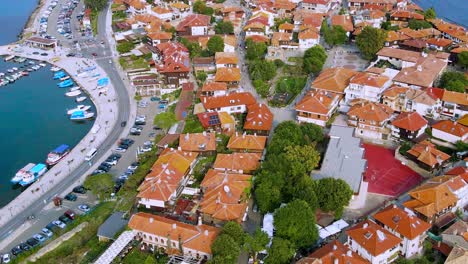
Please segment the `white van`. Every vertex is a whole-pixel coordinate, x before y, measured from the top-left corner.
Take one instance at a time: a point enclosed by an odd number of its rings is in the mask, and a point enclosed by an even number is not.
[[[97,149],[95,148],[93,148],[86,154],[85,159],[86,161],[90,161],[96,154],[97,153]]]

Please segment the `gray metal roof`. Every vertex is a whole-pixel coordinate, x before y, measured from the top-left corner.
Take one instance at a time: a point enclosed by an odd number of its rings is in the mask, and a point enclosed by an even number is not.
[[[354,132],[354,127],[332,126],[329,134],[330,139],[320,172],[312,176],[315,179],[320,179],[330,177],[343,180],[348,183],[348,184],[355,193],[359,192],[360,185],[362,181],[363,174],[367,166],[367,162],[364,158],[364,149],[361,145],[361,140],[353,136]]]
[[[104,237],[110,239],[114,239],[115,235],[120,231],[128,224],[128,220],[123,218],[124,213],[122,212],[115,212],[108,218],[106,220],[98,229],[97,235],[101,237]]]

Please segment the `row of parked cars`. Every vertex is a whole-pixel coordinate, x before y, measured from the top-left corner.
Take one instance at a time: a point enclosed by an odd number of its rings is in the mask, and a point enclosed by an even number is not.
[[[43,14],[42,15],[39,19],[40,24],[39,25],[39,34],[42,35],[46,35],[47,33],[48,23],[48,19],[53,10],[57,5],[58,4],[58,0],[53,0],[47,7]]]
[[[141,135],[142,129],[143,131],[143,126],[146,125],[146,116],[144,115],[138,115],[136,118],[134,125],[130,130],[130,134],[136,136]]]
[[[63,5],[62,4],[62,9],[60,11],[57,22],[57,32],[62,35],[68,39],[72,39],[73,37],[71,29],[71,20],[72,14],[79,2],[78,0],[69,0],[68,2]]]
[[[113,165],[114,167],[122,157],[121,154],[115,153],[113,153],[103,162],[99,165],[97,169],[91,174],[94,175],[95,175],[109,172]],[[133,140],[129,141],[126,141],[126,139],[123,139],[122,141],[128,144],[133,144]]]

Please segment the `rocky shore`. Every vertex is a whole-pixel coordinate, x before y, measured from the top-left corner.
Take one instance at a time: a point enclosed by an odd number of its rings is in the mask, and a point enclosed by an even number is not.
[[[35,32],[36,31],[34,27],[35,25],[35,23],[34,23],[38,16],[41,10],[45,5],[48,0],[38,0],[38,3],[35,9],[31,14],[28,19],[22,31],[18,36],[18,40],[23,40],[23,38],[28,37],[29,37],[30,34]]]

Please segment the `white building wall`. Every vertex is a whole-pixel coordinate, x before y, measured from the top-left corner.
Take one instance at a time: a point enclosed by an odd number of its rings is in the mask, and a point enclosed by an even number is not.
[[[164,201],[159,200],[155,200],[144,198],[140,198],[139,203],[140,204],[144,205],[146,208],[157,207],[164,208],[165,206],[165,205]]]
[[[297,121],[300,122],[309,123],[313,123],[320,126],[324,127],[326,126],[326,122],[325,120],[321,120],[310,118],[299,116],[297,116]]]
[[[223,51],[226,52],[235,52],[235,47],[227,44],[225,42],[224,49]]]
[[[319,39],[299,39],[299,48],[302,49],[308,49],[317,45],[318,45],[319,41]]]
[[[196,27],[191,27],[191,34],[192,36],[203,35],[207,35],[208,31],[206,26],[194,26]]]
[[[436,138],[438,138],[451,143],[454,143],[460,140],[467,140],[466,139],[466,134],[465,137],[462,139],[462,138],[455,135],[450,134],[440,130],[433,128],[432,131],[432,135]]]

